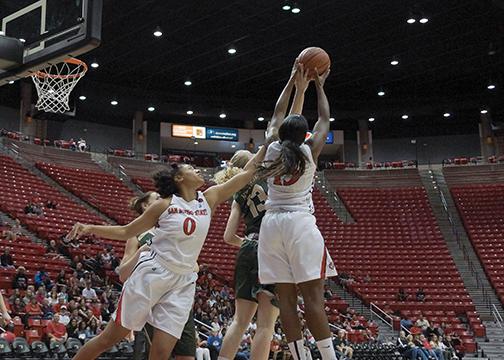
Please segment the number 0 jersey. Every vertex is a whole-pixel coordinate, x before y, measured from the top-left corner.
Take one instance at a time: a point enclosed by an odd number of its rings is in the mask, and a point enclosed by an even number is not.
[[[151,248],[161,259],[168,269],[176,273],[183,274],[191,274],[195,266],[208,232],[211,220],[211,209],[205,197],[202,192],[198,192],[195,200],[187,202],[179,196],[173,195],[170,206],[162,213],[154,230],[153,229],[154,236],[152,240]]]
[[[239,205],[245,224],[245,235],[253,233],[259,233],[262,219],[266,211],[265,204],[267,197],[268,187],[265,181],[260,180],[248,186],[234,195],[234,199]]]
[[[267,179],[268,185],[268,199],[266,202],[266,209],[280,211],[302,211],[312,213],[314,212],[312,197],[313,182],[316,169],[316,166],[313,160],[310,147],[303,143],[300,147],[307,159],[304,173],[299,175],[285,175],[280,177],[270,178]],[[282,146],[277,140],[268,147],[264,162],[267,166],[268,162],[275,161],[280,155]]]

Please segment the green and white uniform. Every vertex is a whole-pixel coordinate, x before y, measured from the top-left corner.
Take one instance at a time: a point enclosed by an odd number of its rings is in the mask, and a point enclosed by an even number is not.
[[[262,291],[274,294],[274,286],[270,285],[264,286],[260,285],[258,275],[258,261],[257,257],[259,233],[263,216],[266,212],[265,203],[267,199],[267,193],[268,189],[266,181],[258,181],[235,194],[233,199],[238,203],[245,223],[245,238],[237,254],[235,270],[235,286],[236,298],[257,302],[257,293]]]

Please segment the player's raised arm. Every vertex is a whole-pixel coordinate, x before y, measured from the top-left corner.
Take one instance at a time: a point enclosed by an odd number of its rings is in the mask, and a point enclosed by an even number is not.
[[[298,61],[296,58],[288,81],[281,93],[276,103],[273,115],[269,124],[267,131],[267,137],[277,137],[278,131],[285,117],[294,85],[295,85],[295,77],[298,70]]]
[[[311,146],[312,156],[315,163],[316,163],[319,156],[326,141],[327,135],[330,129],[330,109],[328,100],[324,90],[325,81],[329,74],[330,70],[329,68],[324,74],[315,76],[315,84],[318,101],[318,119],[313,129],[313,136],[307,144]]]
[[[313,79],[310,78],[310,73],[309,69],[305,69],[303,64],[298,64],[298,70],[295,74],[295,86],[296,90],[289,114],[289,115],[298,114],[302,114],[304,102],[305,94],[307,88],[309,84]]]

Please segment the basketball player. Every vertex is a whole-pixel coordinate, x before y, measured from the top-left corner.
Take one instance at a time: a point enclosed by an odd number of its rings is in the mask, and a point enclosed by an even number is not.
[[[120,280],[124,283],[130,275],[139,258],[141,252],[150,250],[150,245],[154,236],[154,231],[152,229],[136,237],[128,239],[125,248],[124,255],[118,270]],[[193,313],[191,311],[182,333],[181,337],[177,342],[173,351],[176,360],[194,360],[196,351],[195,327]],[[149,191],[131,200],[130,208],[140,215],[152,204],[160,198],[159,194],[153,191]],[[152,325],[146,324],[144,328],[147,334],[141,331],[135,334],[135,354],[139,351],[137,356],[143,356],[139,353],[143,351],[146,336],[152,339],[153,331]],[[148,343],[146,349],[150,348]],[[196,274],[199,269],[195,269]]]
[[[305,142],[308,126],[307,120],[301,115],[290,115],[282,122],[273,120],[268,131],[269,136],[278,135],[279,141],[273,142],[268,149],[260,176],[265,177],[268,183],[268,199],[266,203],[267,212],[263,218],[259,234],[258,260],[259,264],[259,277],[261,284],[275,284],[279,300],[281,322],[287,338],[289,348],[295,360],[306,360],[300,322],[297,310],[297,290],[299,289],[304,299],[306,320],[309,329],[317,341],[317,346],[324,360],[335,360],[336,357],[324,308],[324,281],[326,277],[336,275],[334,264],[324,244],[324,240],[316,225],[312,197],[313,180],[319,155],[325,143],[329,128],[329,105],[323,87],[329,71],[320,76],[315,75],[315,83],[318,100],[318,120],[314,128],[312,137]]]
[[[234,359],[243,336],[257,311],[257,328],[252,342],[250,359],[255,360],[268,360],[270,345],[275,323],[278,316],[278,308],[271,302],[274,295],[274,285],[260,286],[258,279],[257,245],[262,217],[265,213],[265,202],[267,198],[267,184],[263,179],[251,184],[234,195],[230,214],[223,239],[229,244],[240,247],[236,260],[235,275],[235,312],[232,323],[226,333],[219,356],[219,360],[230,360]],[[301,114],[304,98],[304,93],[310,81],[308,71],[304,71],[303,66],[296,61],[288,81],[277,102],[273,116],[273,121],[284,120],[294,84],[296,87],[296,92],[292,105],[290,113]],[[231,160],[228,168],[216,174],[214,180],[218,183],[222,183],[240,172],[253,155],[250,151],[240,150],[235,153]],[[236,234],[240,221],[243,217],[245,224],[245,238],[241,238]]]
[[[264,146],[247,165],[242,173],[223,184],[210,187],[205,192],[197,191],[204,183],[203,176],[190,165],[175,165],[171,169],[158,172],[153,178],[160,198],[147,208],[141,216],[124,226],[107,226],[75,224],[68,238],[78,238],[86,234],[93,234],[100,237],[125,241],[156,226],[151,246],[151,251],[142,253],[131,275],[124,285],[115,314],[103,332],[84,345],[75,356],[75,360],[94,360],[103,352],[128,335],[131,330],[140,331],[147,322],[155,328],[149,359],[154,360],[166,360],[171,353],[177,340],[181,335],[191,309],[195,294],[195,276],[193,270],[209,229],[212,211],[219,205],[248,184],[255,175],[257,163],[263,160],[266,149]]]

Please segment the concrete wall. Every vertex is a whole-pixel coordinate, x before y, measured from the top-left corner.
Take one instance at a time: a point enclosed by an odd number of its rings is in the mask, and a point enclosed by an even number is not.
[[[19,109],[15,109],[7,107],[1,106],[0,107],[0,128],[5,128],[5,129],[18,131],[19,129]]]

